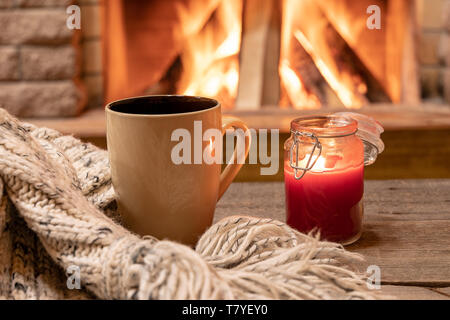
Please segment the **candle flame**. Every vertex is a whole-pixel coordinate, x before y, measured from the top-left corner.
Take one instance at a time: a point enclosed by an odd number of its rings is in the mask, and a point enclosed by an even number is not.
[[[215,0],[215,10],[209,21],[200,25],[195,17],[197,13],[205,9],[205,4],[198,5],[190,11],[179,5],[179,10],[182,21],[182,32],[186,42],[181,57],[183,68],[183,73],[178,83],[177,93],[188,95],[197,95],[215,98],[221,101],[222,107],[226,109],[232,108],[237,95],[239,79],[239,55],[241,43],[242,19],[242,0]],[[198,1],[199,4],[205,1]]]
[[[318,171],[320,172],[325,170],[326,159],[324,157],[320,156],[319,157],[311,170],[312,171]]]
[[[328,171],[331,169],[335,168],[338,161],[342,160],[342,156],[336,154],[334,155],[328,155],[324,156],[320,155],[317,159],[317,155],[313,156],[312,160],[311,158],[310,166],[313,162],[314,164],[310,170],[310,171],[315,172],[319,172]],[[305,169],[308,165],[308,160],[308,156],[300,160],[299,158],[299,166],[301,167],[305,167]]]

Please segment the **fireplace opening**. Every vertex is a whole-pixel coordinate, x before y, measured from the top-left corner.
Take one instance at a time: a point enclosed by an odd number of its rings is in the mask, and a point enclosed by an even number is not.
[[[417,103],[420,99],[418,63],[416,8],[412,0],[364,0],[360,1],[340,0],[271,0],[267,1],[245,0],[189,0],[161,1],[113,0],[103,2],[103,45],[105,102],[135,95],[158,94],[182,94],[206,96],[221,100],[224,109],[253,109],[268,105],[284,108],[305,109],[325,109],[358,108],[375,103]],[[366,9],[374,6],[379,9],[380,28],[369,28],[366,23],[374,13]]]
[[[8,1],[0,6],[0,25],[6,26],[0,36],[0,104],[13,114],[21,117],[56,118],[84,115],[85,110],[97,109],[99,114],[106,102],[132,96],[154,94],[188,94],[212,97],[221,101],[225,112],[254,112],[253,117],[263,126],[288,128],[284,118],[298,110],[306,113],[320,110],[355,109],[373,114],[375,107],[383,107],[391,113],[402,108],[430,110],[430,106],[447,111],[450,97],[450,0],[169,0],[90,0],[69,2],[80,7],[82,29],[68,28],[68,2],[23,1]],[[379,21],[379,26],[374,28],[373,21]]]

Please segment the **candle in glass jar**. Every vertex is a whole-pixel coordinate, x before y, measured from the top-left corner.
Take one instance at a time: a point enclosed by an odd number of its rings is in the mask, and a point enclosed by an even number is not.
[[[306,233],[316,228],[320,231],[321,238],[325,240],[346,243],[352,242],[359,237],[361,232],[362,220],[363,176],[364,168],[363,164],[345,169],[331,170],[326,169],[327,160],[321,156],[314,166],[314,170],[306,172],[304,176],[298,180],[294,178],[294,172],[287,161],[285,165],[285,183],[287,218],[287,223],[302,232]]]

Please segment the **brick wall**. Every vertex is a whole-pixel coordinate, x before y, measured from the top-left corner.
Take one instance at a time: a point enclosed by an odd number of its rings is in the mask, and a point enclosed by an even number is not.
[[[450,102],[450,0],[418,0],[418,19],[420,27],[419,43],[420,75],[422,91],[422,95],[425,100],[442,101]]]
[[[100,11],[101,1],[97,0],[80,0],[78,2],[81,8],[81,13],[82,17],[81,24],[81,35],[82,33],[81,45],[83,49],[82,79],[86,86],[88,98],[88,107],[98,107],[103,106],[104,102],[103,97],[102,57],[101,40]]]
[[[81,48],[79,44],[80,32],[68,29],[66,25],[67,16],[66,9],[74,1],[64,0],[0,0],[0,105],[13,114],[24,117],[72,116],[79,114],[86,104],[86,96],[84,86],[80,80],[81,74]]]

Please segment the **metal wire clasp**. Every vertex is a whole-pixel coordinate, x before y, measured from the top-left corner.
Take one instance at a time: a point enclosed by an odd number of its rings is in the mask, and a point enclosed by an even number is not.
[[[319,141],[318,137],[311,133],[305,132],[291,131],[294,135],[293,139],[293,143],[289,151],[290,166],[294,169],[294,179],[299,180],[304,176],[306,172],[312,169],[320,155],[322,151],[322,146]],[[300,167],[299,164],[298,153],[299,149],[300,141],[299,137],[308,137],[314,140],[314,145],[307,162],[305,167]],[[315,152],[316,148],[320,151],[311,164],[311,161]],[[293,154],[294,148],[296,148],[295,152],[296,156],[295,162],[294,164]],[[299,170],[303,172],[298,176],[298,173]]]

